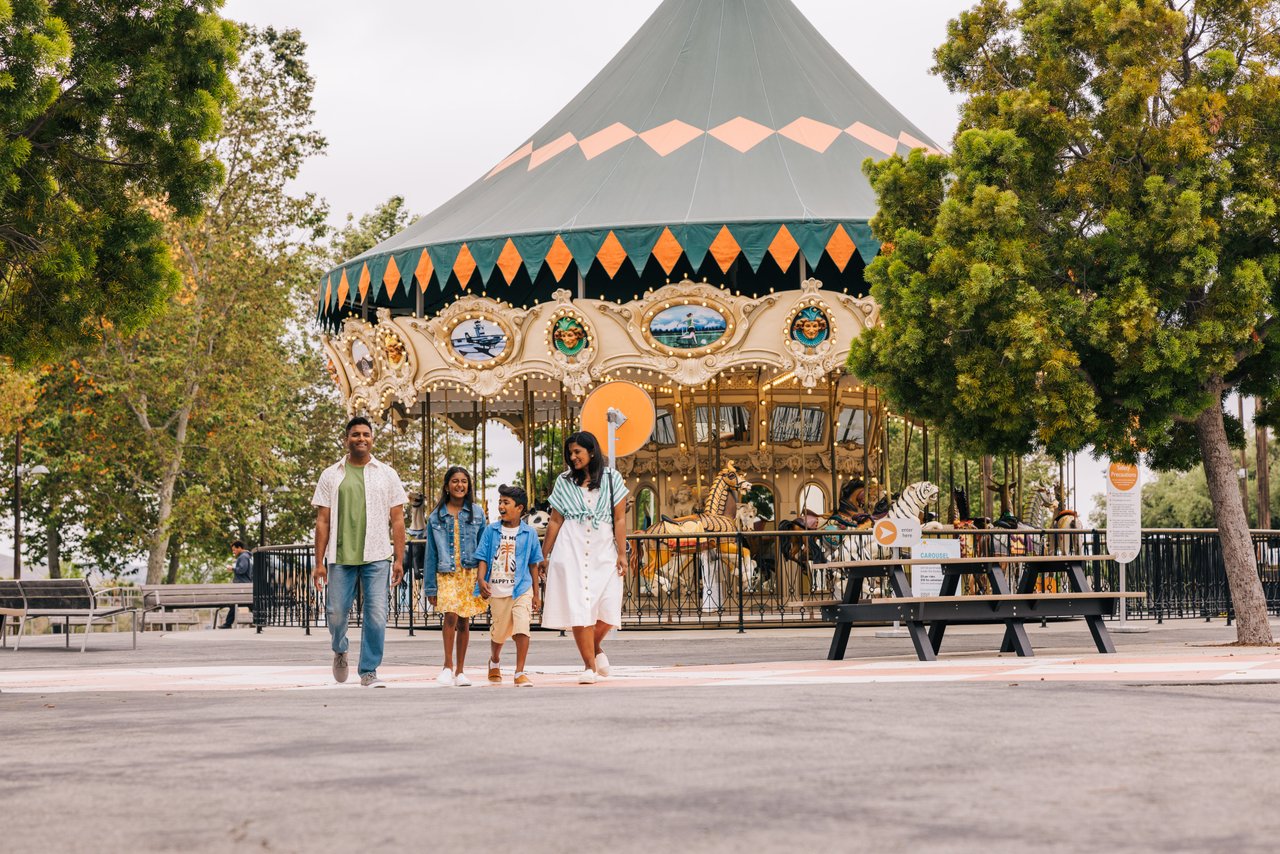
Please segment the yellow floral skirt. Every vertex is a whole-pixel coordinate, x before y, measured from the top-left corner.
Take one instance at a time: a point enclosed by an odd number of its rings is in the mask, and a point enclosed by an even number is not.
[[[469,618],[485,613],[488,607],[487,601],[479,596],[473,595],[477,579],[477,570],[473,568],[461,568],[449,573],[437,574],[437,603],[436,610],[442,613],[454,613],[463,618]]]

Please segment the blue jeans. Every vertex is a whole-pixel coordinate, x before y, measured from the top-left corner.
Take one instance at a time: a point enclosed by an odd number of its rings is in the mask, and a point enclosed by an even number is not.
[[[359,565],[330,565],[326,599],[326,617],[332,640],[332,648],[335,653],[346,653],[348,649],[348,616],[354,602],[357,583],[359,583],[363,602],[362,615],[361,647],[358,669],[360,675],[375,672],[382,659],[389,608],[389,579],[390,559]]]

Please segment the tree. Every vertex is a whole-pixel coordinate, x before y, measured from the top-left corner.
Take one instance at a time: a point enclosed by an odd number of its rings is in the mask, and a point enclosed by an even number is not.
[[[48,425],[46,453],[79,514],[90,515],[84,547],[109,568],[141,550],[148,554],[147,582],[160,582],[174,533],[212,553],[225,552],[228,529],[243,531],[269,489],[287,484],[305,440],[291,437],[298,422],[325,404],[306,394],[324,374],[317,355],[300,334],[305,306],[300,295],[314,278],[310,239],[321,231],[325,209],[312,196],[294,197],[286,189],[305,159],[323,149],[323,140],[310,128],[312,80],[303,59],[304,45],[295,31],[246,30],[243,55],[234,75],[237,92],[224,117],[222,133],[206,154],[224,161],[226,172],[199,220],[183,220],[154,209],[181,272],[181,286],[147,327],[131,333],[117,328],[104,329],[100,343],[49,371],[43,394],[62,406],[41,406],[51,419],[66,419]]]
[[[180,282],[163,234],[162,216],[146,199],[164,199],[164,209],[179,216],[196,215],[223,174],[222,165],[203,144],[217,137],[221,110],[233,94],[227,71],[235,62],[236,27],[214,14],[221,0],[138,0],[96,4],[81,0],[20,0],[0,3],[0,253],[0,353],[28,365],[96,336],[103,327],[128,333],[152,318]]]
[[[950,156],[927,156],[921,151],[863,166],[881,200],[873,228],[886,245],[866,272],[885,324],[853,343],[849,367],[884,389],[897,408],[930,421],[977,450],[1022,453],[1037,444],[1055,456],[1091,445],[1121,461],[1145,457],[1154,468],[1183,468],[1203,458],[1242,643],[1270,643],[1265,604],[1235,478],[1230,446],[1242,439],[1240,424],[1223,412],[1223,396],[1231,390],[1266,398],[1273,413],[1280,398],[1280,243],[1280,34],[1273,2],[1118,2],[1114,0],[1037,0],[1012,9],[999,0],[985,0],[949,24],[947,42],[936,51],[937,70],[952,89],[967,96]]]

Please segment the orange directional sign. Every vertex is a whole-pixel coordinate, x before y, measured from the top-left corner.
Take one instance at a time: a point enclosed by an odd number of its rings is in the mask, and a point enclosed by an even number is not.
[[[898,531],[897,527],[893,521],[887,518],[879,521],[875,524],[874,531],[874,535],[878,544],[885,547],[891,547],[895,545],[898,535]]]
[[[626,421],[617,429],[615,454],[619,457],[626,456],[639,450],[651,437],[654,427],[656,415],[652,399],[644,389],[634,383],[623,381],[614,381],[603,384],[592,391],[583,403],[580,419],[582,429],[592,433],[598,440],[602,448],[607,449],[608,428],[607,415],[610,408],[616,409],[626,417]]]

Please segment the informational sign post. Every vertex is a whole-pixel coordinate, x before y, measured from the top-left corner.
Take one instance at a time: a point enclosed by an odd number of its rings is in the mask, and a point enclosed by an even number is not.
[[[1140,471],[1136,465],[1112,462],[1107,471],[1107,547],[1119,565],[1120,607],[1119,625],[1115,628],[1121,631],[1133,630],[1126,623],[1126,565],[1136,559],[1142,545],[1141,528],[1141,502]]]
[[[935,596],[940,595],[944,575],[941,564],[916,564],[911,567],[911,577],[912,597]],[[912,559],[936,559],[941,560],[961,557],[961,542],[957,539],[923,539],[912,550]]]

